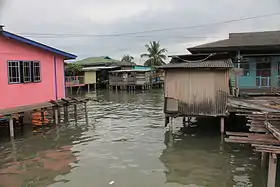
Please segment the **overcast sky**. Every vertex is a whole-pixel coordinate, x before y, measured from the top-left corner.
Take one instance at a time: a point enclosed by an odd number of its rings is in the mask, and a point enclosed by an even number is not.
[[[233,23],[197,28],[159,32],[113,37],[94,37],[88,35],[123,33],[159,29],[190,26],[260,15],[272,13],[276,12],[280,12],[280,0],[245,0],[241,1],[233,0],[46,0],[0,0],[5,3],[0,3],[0,23],[4,24],[6,30],[12,32],[17,33],[78,55],[80,59],[93,56],[110,56],[119,60],[125,54],[130,54],[138,59],[141,53],[145,52],[144,45],[150,41],[155,40],[159,40],[162,46],[168,49],[168,55],[186,53],[186,48],[199,44],[226,38],[229,32],[258,31],[267,30],[280,30],[280,16],[276,16]],[[57,34],[84,34],[87,36],[81,37],[76,37],[64,35],[48,37],[44,36],[35,36],[34,33]]]

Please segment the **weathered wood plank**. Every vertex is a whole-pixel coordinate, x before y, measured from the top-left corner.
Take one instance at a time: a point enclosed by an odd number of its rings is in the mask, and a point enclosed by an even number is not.
[[[269,134],[253,133],[236,132],[228,132],[227,130],[226,135],[231,136],[239,136],[254,138],[254,137],[259,138],[266,138],[275,139],[275,137],[273,135]]]
[[[272,125],[272,124],[268,122],[264,124],[266,125],[266,127],[269,131],[270,132],[279,140],[280,140],[280,133],[279,129]]]
[[[242,137],[238,137],[232,136],[226,139],[230,140],[234,142],[235,141],[239,142],[239,141],[252,144],[257,144],[272,145],[280,145],[280,141],[276,139],[262,138],[256,138]]]

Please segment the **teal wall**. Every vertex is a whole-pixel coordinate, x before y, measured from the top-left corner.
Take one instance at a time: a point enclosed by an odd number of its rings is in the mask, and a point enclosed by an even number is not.
[[[250,57],[248,58],[249,62],[249,74],[247,77],[246,75],[239,77],[239,87],[242,88],[259,88],[259,86],[257,84],[256,77],[257,79],[256,72],[256,58],[252,57]],[[278,86],[278,64],[280,61],[280,56],[272,56],[271,59],[271,85],[274,87]]]
[[[133,69],[142,70],[151,70],[151,67],[147,66],[134,66]]]

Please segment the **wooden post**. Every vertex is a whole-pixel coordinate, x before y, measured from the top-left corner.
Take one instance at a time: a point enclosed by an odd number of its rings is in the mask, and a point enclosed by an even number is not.
[[[225,131],[224,126],[224,117],[221,117],[220,122],[220,128],[221,134],[224,134],[224,129]]]
[[[261,168],[264,169],[266,167],[267,159],[268,154],[266,152],[262,152],[261,157]]]
[[[55,108],[54,111],[54,120],[56,125],[59,124],[59,108]]]
[[[88,92],[90,92],[90,84],[86,85],[88,86]]]
[[[64,122],[68,122],[68,106],[66,106],[68,105],[64,106]]]
[[[75,121],[77,124],[77,104],[74,104],[74,115]]]
[[[275,187],[276,180],[276,176],[277,162],[277,155],[274,153],[269,153],[269,163],[268,174],[267,187]]]
[[[84,106],[85,112],[86,124],[88,124],[88,118],[87,107],[87,103],[85,101]]]
[[[41,115],[42,125],[44,125],[45,118],[44,113],[44,109],[41,109]]]
[[[14,128],[13,117],[11,116],[10,115],[9,122],[10,135],[13,139],[14,135]]]
[[[94,86],[94,91],[97,91],[97,87],[95,83]]]
[[[169,123],[169,117],[166,116],[165,119],[165,126],[166,128]]]

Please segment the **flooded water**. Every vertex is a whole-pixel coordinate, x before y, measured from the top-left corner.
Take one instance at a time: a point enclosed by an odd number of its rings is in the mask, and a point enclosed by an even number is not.
[[[81,108],[78,123],[72,121],[68,124],[62,124],[55,128],[36,133],[26,130],[23,134],[18,133],[14,143],[2,137],[0,145],[0,187],[98,187],[107,187],[111,186],[120,187],[183,187],[265,187],[265,181],[260,168],[259,156],[247,146],[237,145],[229,145],[222,142],[217,128],[207,128],[207,132],[202,128],[194,129],[187,133],[181,133],[179,129],[181,125],[181,118],[174,121],[177,127],[172,141],[169,133],[164,130],[163,97],[162,91],[154,91],[150,93],[142,93],[134,94],[101,92],[96,95],[88,95],[97,98],[100,102],[90,101],[88,105],[88,122],[83,116]],[[208,126],[216,126],[210,120]]]

